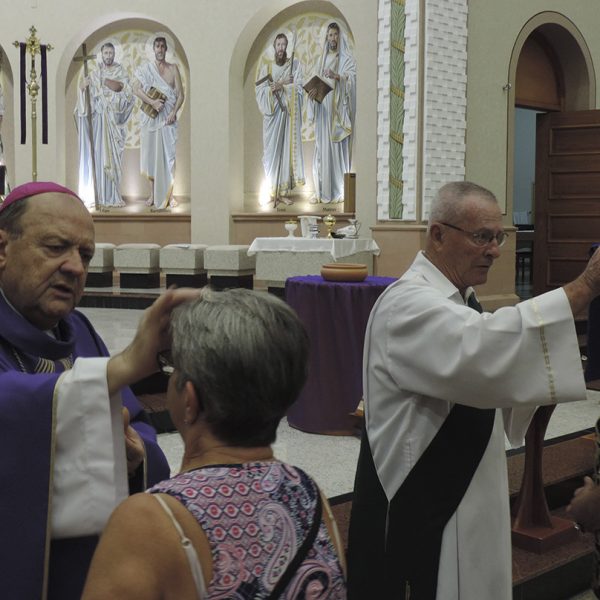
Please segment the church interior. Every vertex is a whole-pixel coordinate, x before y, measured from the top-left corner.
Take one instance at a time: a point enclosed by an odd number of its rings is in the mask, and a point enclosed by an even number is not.
[[[0,146],[4,191],[29,180],[56,181],[84,195],[94,221],[98,251],[81,306],[112,352],[123,349],[133,336],[142,311],[169,283],[237,285],[283,294],[288,276],[318,275],[325,261],[365,263],[371,277],[398,278],[424,244],[430,205],[437,189],[448,181],[469,180],[489,189],[498,197],[508,238],[488,280],[477,292],[486,311],[493,311],[563,285],[581,273],[600,232],[600,83],[596,77],[600,63],[600,33],[597,2],[458,0],[196,0],[105,2],[86,5],[72,0],[28,0],[3,6],[0,22],[0,84],[3,95]],[[143,171],[143,103],[132,91],[120,157],[119,203],[105,205],[96,189],[82,189],[81,129],[89,125],[79,106],[89,100],[81,83],[100,66],[106,41],[114,47],[114,57],[132,82],[144,62],[153,61],[158,37],[166,39],[166,61],[176,67],[184,99],[177,110],[177,132],[171,148],[168,196],[162,204],[149,198],[155,179]],[[286,33],[287,51],[302,66],[304,82],[317,70],[331,22],[339,24],[339,35],[355,67],[344,170],[336,175],[340,193],[328,197],[322,190],[318,126],[309,114],[309,99],[298,105],[298,138],[291,146],[303,162],[303,176],[281,173],[281,149],[275,148],[275,189],[266,172],[266,135],[257,93],[265,64],[272,64],[276,34]],[[281,424],[274,454],[305,469],[321,484],[342,525],[347,522],[359,445],[360,412],[355,413],[341,432]],[[600,414],[600,385],[579,402],[557,406],[546,432],[545,480],[552,510],[564,511],[565,497],[594,465],[593,428]],[[586,573],[590,570],[594,544],[590,537],[542,555],[513,549],[514,599],[593,599]],[[322,243],[351,243],[340,259],[321,246],[312,263],[285,245],[273,253],[267,240],[301,236],[310,216]],[[183,450],[177,433],[166,431],[158,438],[175,473]],[[511,495],[517,495],[525,448],[510,449],[507,442]],[[183,264],[162,262],[166,247],[187,251]],[[336,357],[322,367],[323,379],[343,377]],[[587,314],[577,320],[585,360]],[[347,240],[329,239],[329,233],[355,228]],[[32,35],[44,49],[44,66],[39,46],[32,54],[26,42]],[[41,85],[33,96],[31,82]]]

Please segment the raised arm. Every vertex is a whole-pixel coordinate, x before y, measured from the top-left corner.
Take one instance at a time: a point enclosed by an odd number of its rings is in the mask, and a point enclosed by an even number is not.
[[[600,253],[597,249],[588,262],[583,273],[573,281],[565,285],[563,288],[568,299],[574,316],[584,313],[593,299],[600,294]]]

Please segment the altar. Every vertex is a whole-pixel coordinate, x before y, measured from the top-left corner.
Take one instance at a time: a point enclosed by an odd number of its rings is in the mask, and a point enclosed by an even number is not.
[[[273,237],[271,238],[257,238],[253,241],[248,250],[249,255],[256,255],[256,271],[255,278],[266,282],[269,287],[284,288],[287,278],[295,276],[320,274],[321,266],[328,263],[337,262],[344,262],[366,264],[370,276],[373,271],[373,256],[379,255],[379,246],[371,239],[364,238],[354,239],[319,238],[313,239],[298,237]]]
[[[363,282],[339,282],[325,281],[320,275],[290,277],[286,283],[286,300],[295,311],[305,326],[310,342],[310,353],[307,380],[296,401],[288,410],[287,421],[291,426],[306,432],[336,435],[353,435],[355,427],[354,419],[351,414],[355,411],[362,397],[362,372],[364,337],[371,309],[383,291],[397,279],[388,277],[367,277]]]

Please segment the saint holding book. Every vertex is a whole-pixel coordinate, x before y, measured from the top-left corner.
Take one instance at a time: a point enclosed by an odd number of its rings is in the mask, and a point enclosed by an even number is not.
[[[350,172],[352,146],[356,104],[356,67],[354,59],[349,50],[347,42],[337,23],[333,22],[328,25],[324,48],[317,75],[333,89],[318,102],[319,85],[315,86],[308,92],[308,118],[315,124],[315,151],[313,163],[313,174],[315,189],[315,202],[338,202],[344,200],[344,174]]]

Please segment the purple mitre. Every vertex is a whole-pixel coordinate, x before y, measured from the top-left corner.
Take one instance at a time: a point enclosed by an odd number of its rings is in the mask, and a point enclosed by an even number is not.
[[[63,193],[74,197],[78,199],[83,203],[80,197],[73,191],[63,186],[53,182],[47,182],[33,181],[15,187],[6,197],[4,201],[0,206],[0,212],[15,202],[27,198],[37,195],[48,193]]]

